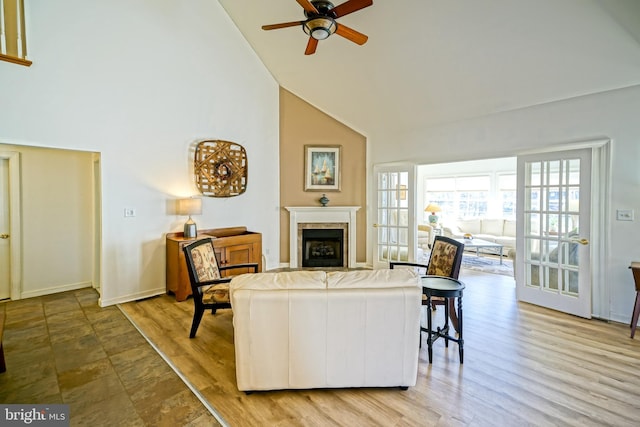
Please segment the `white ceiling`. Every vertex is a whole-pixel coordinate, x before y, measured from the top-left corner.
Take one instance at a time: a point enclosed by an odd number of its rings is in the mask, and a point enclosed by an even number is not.
[[[304,20],[303,9],[295,0],[218,0],[281,86],[365,135],[381,132],[413,132],[425,127],[640,84],[640,0],[375,0],[372,6],[340,18],[336,21],[368,35],[369,39],[365,45],[359,46],[336,34],[318,44],[316,55],[304,56],[307,38],[300,27],[263,31],[261,25]]]

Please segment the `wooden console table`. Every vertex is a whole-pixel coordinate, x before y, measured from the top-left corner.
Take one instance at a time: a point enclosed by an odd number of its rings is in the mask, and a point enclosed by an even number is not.
[[[166,233],[166,291],[175,295],[177,301],[183,301],[192,294],[183,249],[185,245],[204,238],[212,238],[217,259],[221,266],[244,263],[258,263],[258,272],[262,272],[262,248],[261,233],[249,231],[244,227],[224,228],[200,230],[196,238],[185,238],[182,232]],[[242,269],[232,269],[222,272],[222,277],[250,272],[247,268]]]

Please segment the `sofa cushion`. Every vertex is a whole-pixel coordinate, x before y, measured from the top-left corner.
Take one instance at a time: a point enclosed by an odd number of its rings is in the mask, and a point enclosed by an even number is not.
[[[271,289],[326,289],[326,271],[312,271],[271,272],[251,274],[250,273],[234,276],[231,281],[230,286],[231,290],[246,289],[258,290]]]
[[[202,300],[204,304],[211,304],[228,303],[230,302],[229,291],[229,283],[222,283],[220,284],[206,286],[202,288]]]
[[[390,288],[414,286],[420,286],[420,277],[415,271],[407,269],[379,269],[377,270],[341,271],[336,271],[327,273],[327,288]]]
[[[474,239],[484,240],[490,242],[495,243],[496,239],[496,236],[492,234],[485,234],[481,233],[479,234],[475,234],[473,235]]]
[[[462,233],[469,233],[473,235],[477,234],[482,232],[481,227],[481,219],[469,219],[467,220],[459,220],[457,224],[459,229]]]
[[[504,225],[504,219],[482,219],[482,229],[481,233],[495,236],[499,236],[503,235]]]
[[[515,248],[516,242],[516,237],[500,236],[495,238],[495,242],[502,245],[506,248]],[[506,249],[503,253],[507,253]]]
[[[516,221],[514,220],[505,220],[503,235],[506,236],[515,238],[516,236]]]

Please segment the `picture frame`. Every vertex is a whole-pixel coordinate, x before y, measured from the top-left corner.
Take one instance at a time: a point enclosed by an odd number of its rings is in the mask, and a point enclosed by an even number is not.
[[[341,177],[341,145],[305,145],[305,166],[304,191],[340,191]]]

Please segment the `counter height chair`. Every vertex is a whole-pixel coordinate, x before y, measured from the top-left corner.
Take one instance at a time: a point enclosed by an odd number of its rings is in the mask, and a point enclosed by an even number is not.
[[[258,272],[258,263],[229,264],[221,267],[218,262],[211,238],[196,241],[183,247],[191,286],[194,305],[194,314],[189,338],[194,338],[205,309],[211,309],[213,315],[217,309],[231,308],[229,293],[229,283],[233,277],[221,277],[221,271],[238,268],[249,268],[253,274]]]

